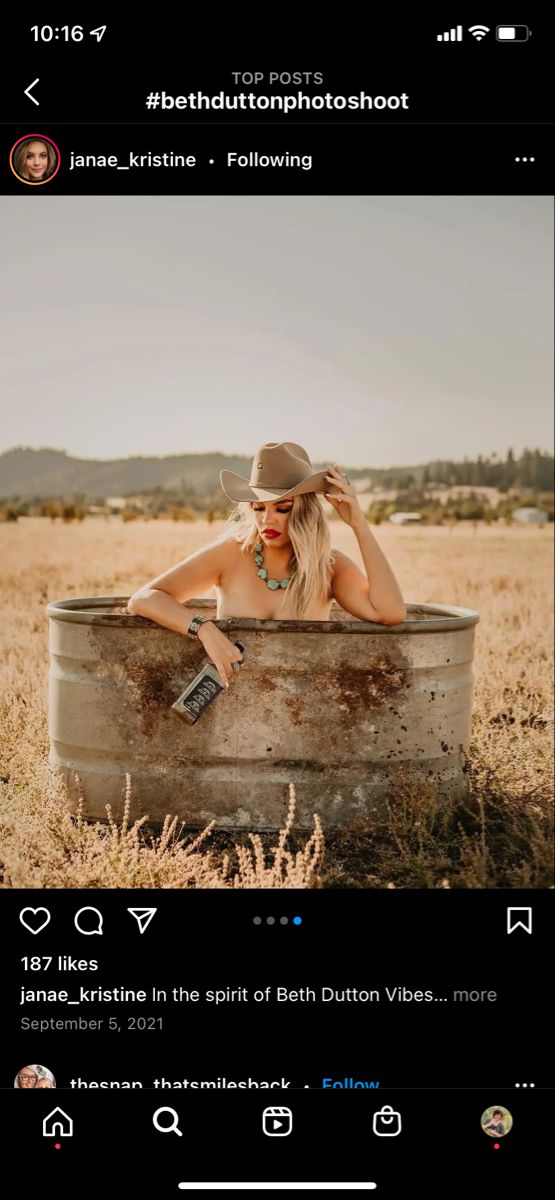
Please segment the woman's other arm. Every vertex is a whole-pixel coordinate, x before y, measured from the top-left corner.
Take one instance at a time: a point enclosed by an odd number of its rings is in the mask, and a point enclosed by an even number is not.
[[[327,499],[343,521],[353,529],[359,545],[366,573],[366,577],[346,555],[334,551],[335,561],[332,589],[335,599],[347,611],[364,620],[393,625],[403,623],[406,619],[406,609],[400,589],[394,574],[363,515],[357,495],[346,474],[335,464],[330,466],[326,477],[335,488],[334,493],[325,493]]]
[[[394,574],[368,525],[365,523],[354,527],[366,570],[366,577],[348,556],[334,549],[334,573],[332,583],[333,596],[344,609],[360,619],[389,625],[402,624],[406,619],[406,607]]]

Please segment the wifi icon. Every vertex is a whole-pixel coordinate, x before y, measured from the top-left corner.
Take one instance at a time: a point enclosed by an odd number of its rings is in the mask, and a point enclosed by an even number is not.
[[[475,26],[469,27],[468,31],[477,41],[481,41],[490,31],[490,28],[480,25],[473,25]]]

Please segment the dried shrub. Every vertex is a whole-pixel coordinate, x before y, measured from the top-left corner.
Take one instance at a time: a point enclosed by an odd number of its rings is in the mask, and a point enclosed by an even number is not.
[[[233,876],[233,886],[241,888],[311,888],[320,886],[325,847],[322,827],[318,815],[314,814],[314,832],[302,848],[293,853],[286,844],[293,830],[296,808],[296,792],[292,782],[289,786],[289,806],[285,824],[278,836],[277,844],[270,848],[270,859],[268,863],[261,836],[257,834],[249,834],[250,846],[235,845],[239,868]]]
[[[209,848],[214,822],[197,834],[187,834],[176,816],[166,815],[161,831],[155,834],[148,829],[146,814],[131,823],[132,795],[132,777],[127,773],[122,816],[119,822],[114,819],[111,806],[106,806],[107,822],[88,821],[83,817],[84,801],[81,793],[76,813],[72,813],[61,777],[40,803],[42,821],[37,823],[34,812],[22,824],[17,817],[5,815],[0,822],[0,835],[5,847],[2,859],[2,887],[125,888],[213,888],[272,887],[297,888],[317,886],[324,849],[322,832],[317,817],[313,834],[302,849],[293,854],[287,849],[287,840],[292,830],[295,816],[295,788],[290,785],[290,804],[286,822],[267,865],[258,835],[252,835],[253,857],[242,847],[237,847],[238,868],[233,874],[230,869],[230,856]]]

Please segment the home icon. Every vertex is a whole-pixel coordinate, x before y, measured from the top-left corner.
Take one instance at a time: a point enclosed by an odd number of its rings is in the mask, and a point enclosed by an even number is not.
[[[48,1114],[43,1120],[43,1137],[53,1137],[58,1136],[73,1137],[73,1121],[61,1108],[57,1107]]]

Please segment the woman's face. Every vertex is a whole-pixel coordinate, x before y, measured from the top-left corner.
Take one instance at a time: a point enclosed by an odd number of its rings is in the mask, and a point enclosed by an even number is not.
[[[37,1085],[36,1083],[37,1088],[52,1088],[52,1082],[47,1078],[43,1078],[38,1080]]]
[[[28,145],[25,158],[26,169],[30,178],[36,180],[41,179],[44,175],[48,166],[48,155],[45,143],[41,141],[33,141]]]
[[[279,548],[289,545],[288,531],[289,515],[293,507],[293,498],[276,502],[269,502],[255,501],[250,503],[255,519],[258,532],[264,545],[274,545]]]
[[[37,1075],[29,1066],[22,1069],[18,1076],[19,1088],[35,1088],[37,1084]]]

